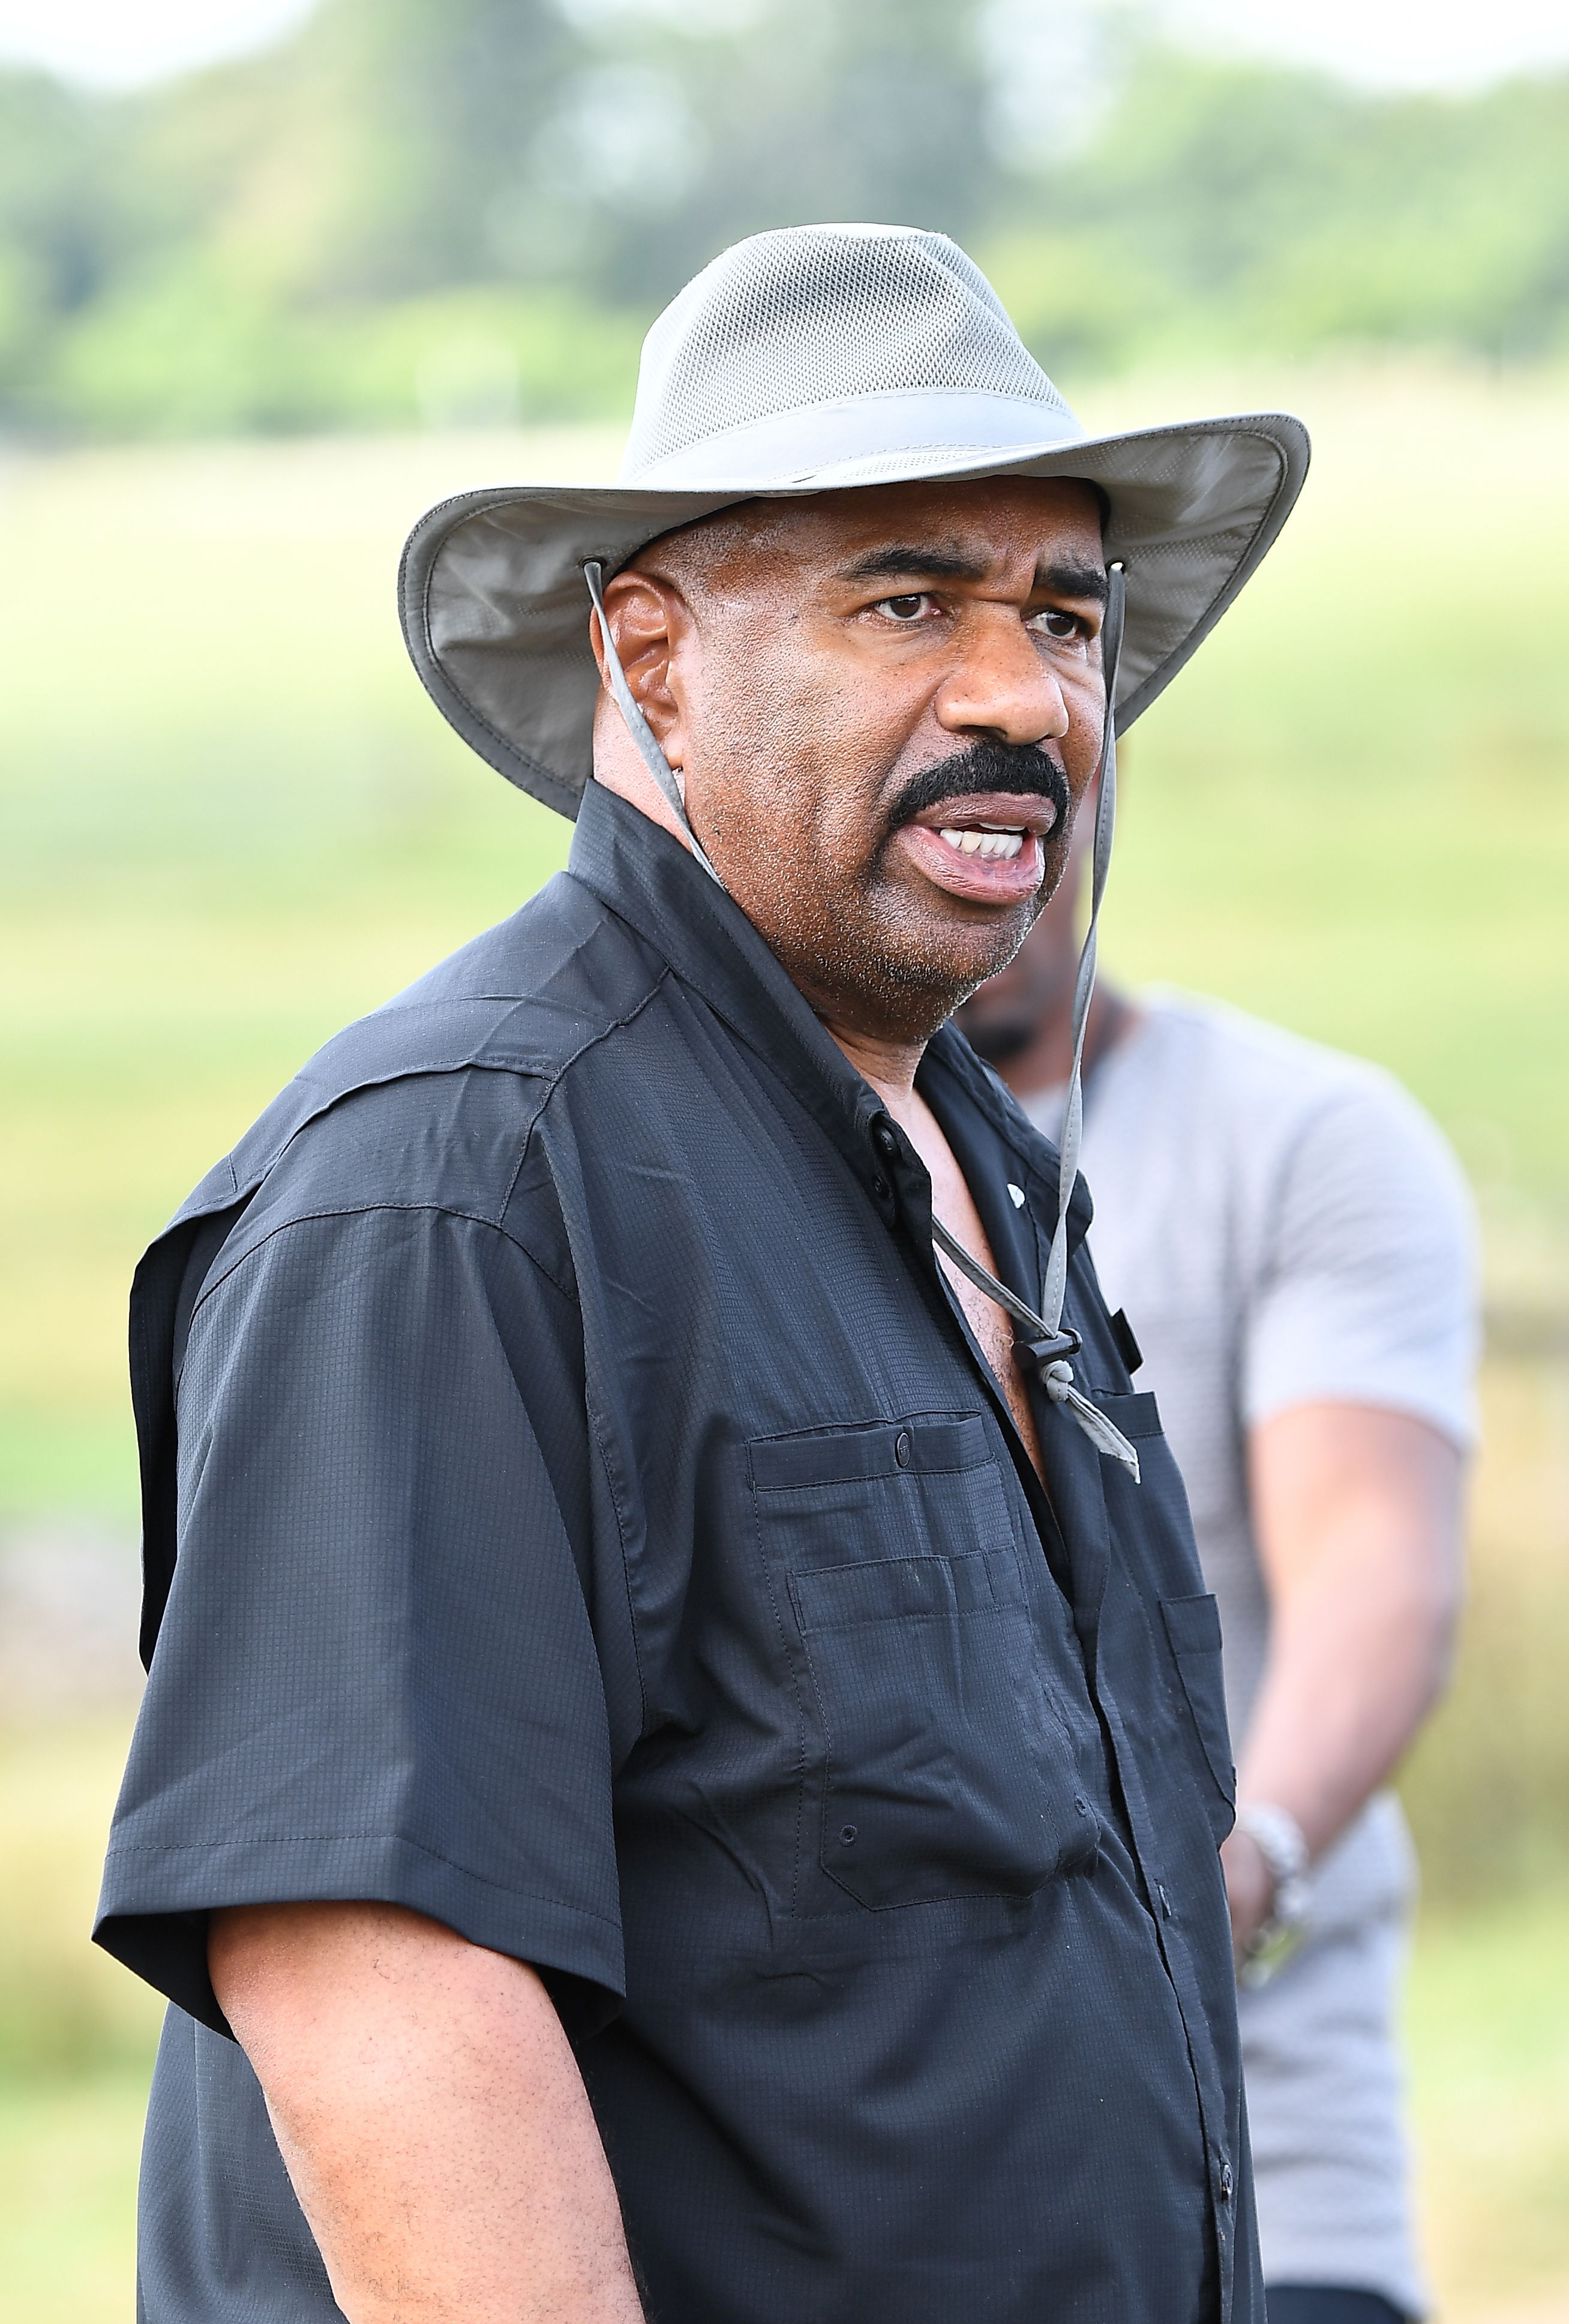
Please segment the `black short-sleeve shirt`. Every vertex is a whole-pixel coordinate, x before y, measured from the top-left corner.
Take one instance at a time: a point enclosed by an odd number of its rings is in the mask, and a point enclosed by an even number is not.
[[[566,872],[519,914],[324,1050],[195,1194],[139,1270],[132,1343],[146,1508],[148,1690],[114,1828],[98,1939],[171,1997],[143,2172],[141,2295],[146,2324],[336,2317],[324,2271],[205,1969],[208,1914],[239,1902],[365,1897],[406,1904],[545,1973],[578,2051],[651,2317],[676,2324],[1128,2324],[1261,2320],[1218,1840],[1231,1821],[1216,1625],[1151,1398],[1134,1395],[1076,1229],[1068,1315],[1084,1339],[1078,1380],[1140,1443],[1142,1482],[1105,1461],[1057,1406],[1038,1407],[1045,1489],[930,1252],[930,1185],[917,1157],[733,904],[671,839],[591,785]],[[962,1162],[1003,1273],[1034,1302],[1055,1214],[1053,1154],[951,1030],[931,1045],[919,1082]]]

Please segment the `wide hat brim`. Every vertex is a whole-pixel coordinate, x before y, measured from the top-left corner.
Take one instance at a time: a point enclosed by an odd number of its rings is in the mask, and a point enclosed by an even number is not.
[[[592,770],[592,721],[600,679],[591,644],[584,562],[597,558],[608,577],[654,538],[742,502],[888,484],[1004,475],[1083,477],[1099,485],[1108,499],[1104,554],[1125,566],[1127,615],[1115,708],[1121,733],[1160,694],[1223,613],[1272,544],[1300,491],[1309,460],[1306,429],[1291,415],[1263,413],[1198,420],[1119,434],[996,447],[919,447],[838,464],[769,485],[717,481],[710,490],[521,484],[476,490],[440,503],[414,526],[401,560],[399,597],[405,640],[421,680],[452,726],[494,769],[553,809],[573,818]]]

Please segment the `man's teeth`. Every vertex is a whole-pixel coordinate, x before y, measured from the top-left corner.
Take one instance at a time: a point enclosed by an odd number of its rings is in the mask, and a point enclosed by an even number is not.
[[[962,853],[992,860],[1011,860],[1019,854],[1024,844],[1024,833],[1020,830],[956,829],[943,827],[940,835],[952,846]]]

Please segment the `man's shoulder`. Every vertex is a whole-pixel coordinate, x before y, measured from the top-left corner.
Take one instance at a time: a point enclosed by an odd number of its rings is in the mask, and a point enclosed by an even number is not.
[[[558,1081],[586,1051],[640,1012],[665,973],[663,964],[583,885],[562,874],[511,918],[476,937],[392,1000],[331,1038],[305,1065],[181,1207],[180,1222],[249,1203],[255,1224],[347,1208],[424,1206],[499,1219],[531,1127]]]
[[[1439,1238],[1458,1254],[1470,1245],[1472,1206],[1459,1162],[1442,1130],[1412,1094],[1386,1069],[1208,999],[1160,991],[1146,1002],[1142,1045],[1130,1044],[1125,1096],[1145,1134],[1186,1157],[1189,1177],[1278,1238],[1295,1222],[1318,1248],[1333,1230],[1373,1256],[1389,1245],[1395,1219]]]
[[[1217,1129],[1231,1121],[1243,1130],[1254,1149],[1271,1134],[1293,1140],[1321,1113],[1348,1111],[1375,1121],[1428,1121],[1415,1098],[1383,1067],[1211,998],[1162,988],[1143,997],[1140,1033],[1128,1049],[1128,1080],[1151,1088],[1158,1082],[1193,1117],[1196,1127]]]
[[[585,886],[562,873],[510,918],[475,937],[401,992],[330,1040],[297,1078],[304,1086],[364,1086],[404,1075],[496,1070],[548,1084],[606,1033],[638,1012],[664,974],[664,964]]]
[[[521,1054],[548,1068],[568,1059],[583,1040],[622,1019],[645,998],[663,972],[663,961],[582,881],[559,872],[515,914],[469,941],[347,1032],[383,1021],[411,1023],[423,1011],[486,1010],[503,1063]]]

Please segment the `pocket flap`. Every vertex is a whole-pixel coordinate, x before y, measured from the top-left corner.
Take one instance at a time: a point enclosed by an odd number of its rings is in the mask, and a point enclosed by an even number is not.
[[[1161,1610],[1177,1672],[1202,1749],[1226,1811],[1213,1820],[1218,1843],[1232,1827],[1235,1784],[1223,1685],[1222,1660],[1222,1628],[1216,1600],[1211,1593],[1200,1593],[1160,1600]]]
[[[1163,1429],[1157,1399],[1151,1391],[1115,1393],[1090,1386],[1084,1392],[1126,1437],[1135,1441],[1162,1436]]]
[[[881,1478],[963,1470],[984,1465],[992,1459],[983,1422],[975,1415],[949,1419],[937,1417],[859,1425],[755,1441],[748,1447],[753,1486],[760,1491],[774,1491]]]
[[[872,1562],[793,1574],[789,1588],[804,1633],[854,1628],[870,1622],[947,1618],[1023,1605],[1023,1590],[1017,1559],[1011,1546],[1001,1552],[981,1552],[953,1559],[928,1556]]]
[[[1161,1600],[1161,1609],[1172,1650],[1177,1655],[1220,1650],[1223,1643],[1220,1616],[1216,1600],[1213,1594],[1206,1593]]]

